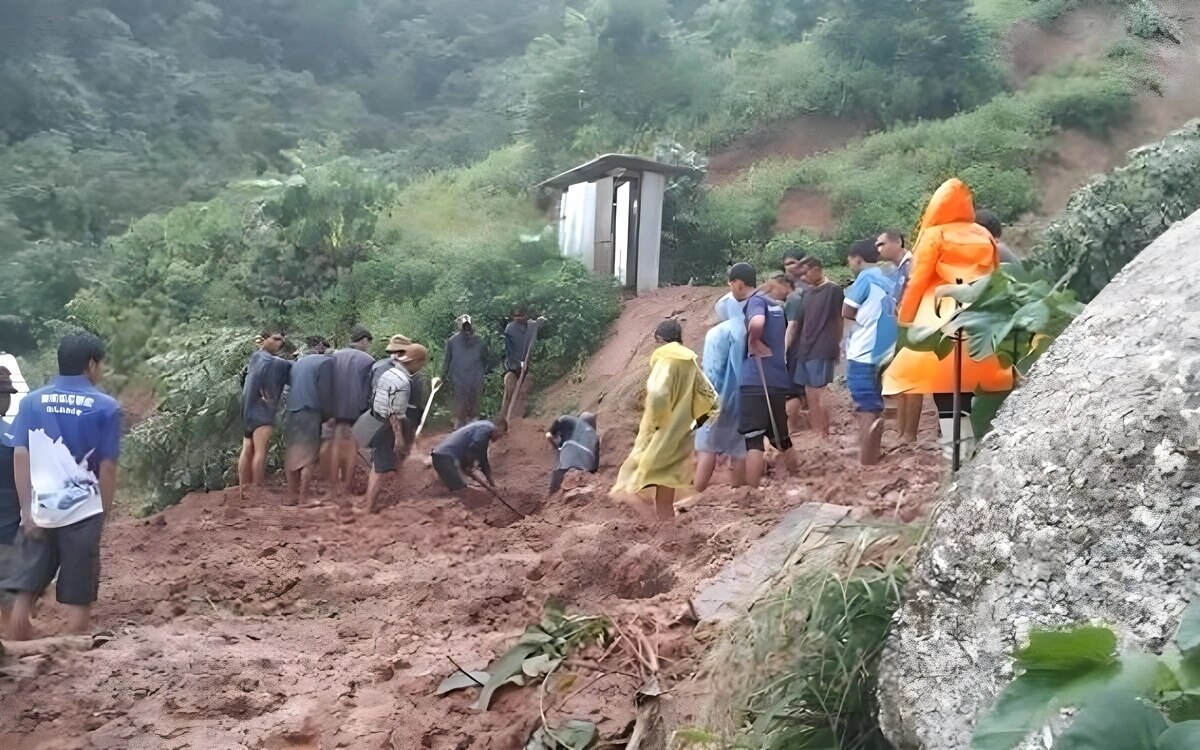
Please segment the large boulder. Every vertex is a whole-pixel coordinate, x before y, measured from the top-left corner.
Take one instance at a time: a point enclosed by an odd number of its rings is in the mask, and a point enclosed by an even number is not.
[[[1200,549],[1200,211],[1176,225],[1142,253],[1100,293],[1035,366],[1027,382],[1009,398],[980,450],[950,486],[933,522],[885,654],[881,680],[882,721],[889,738],[900,749],[952,750],[969,747],[973,726],[1011,677],[1011,654],[1032,628],[1093,620],[1115,626],[1126,645],[1159,650],[1173,633],[1184,605],[1197,591]]]

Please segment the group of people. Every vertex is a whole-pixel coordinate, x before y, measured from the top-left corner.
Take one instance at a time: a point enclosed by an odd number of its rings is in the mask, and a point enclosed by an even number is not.
[[[283,413],[284,466],[292,504],[308,502],[312,477],[320,471],[346,502],[353,496],[353,475],[360,450],[370,454],[365,504],[368,511],[377,511],[384,478],[402,466],[421,430],[434,394],[447,382],[452,393],[453,432],[432,451],[432,466],[451,491],[466,487],[464,475],[477,478],[475,468],[482,472],[481,484],[494,488],[486,447],[506,434],[509,415],[526,388],[530,356],[539,333],[546,329],[546,318],[529,319],[524,306],[517,306],[504,331],[504,397],[497,420],[478,420],[485,378],[493,368],[486,341],[476,333],[471,315],[460,315],[455,322],[456,331],[446,343],[440,378],[426,379],[428,348],[400,333],[389,337],[383,359],[372,358],[373,335],[364,326],[354,326],[345,347],[333,351],[325,337],[310,336],[296,359],[280,356],[287,342],[281,330],[265,329],[243,373],[242,409],[244,436],[238,467],[240,485],[260,484],[265,478],[267,455],[278,414]],[[598,450],[586,433],[594,430],[594,416],[588,428],[552,426],[551,439],[561,441],[565,455]],[[595,471],[595,461],[574,460],[575,468]]]
[[[719,460],[729,461],[732,485],[759,486],[764,474],[766,442],[772,444],[790,473],[798,467],[791,438],[806,407],[812,431],[828,437],[830,423],[828,389],[843,353],[846,359],[845,380],[857,414],[860,463],[870,465],[880,461],[886,395],[897,397],[901,436],[910,441],[916,438],[925,394],[932,395],[938,409],[943,447],[949,452],[957,419],[960,438],[969,449],[971,398],[976,389],[993,392],[1012,389],[1012,371],[993,356],[978,361],[966,356],[956,377],[954,359],[897,347],[900,324],[941,327],[953,312],[953,301],[937,295],[938,286],[972,283],[1017,258],[1000,242],[1001,226],[991,212],[975,212],[970,190],[954,178],[939,187],[924,214],[916,249],[908,251],[903,233],[891,229],[852,244],[845,257],[855,280],[845,289],[826,277],[821,259],[794,250],[785,254],[782,271],[759,285],[756,270],[746,262],[732,265],[728,272],[729,292],[715,303],[713,325],[705,336],[702,361],[682,343],[682,326],[670,318],[657,326],[644,412],[632,452],[622,466],[611,494],[634,498],[653,490],[653,514],[662,521],[672,518],[677,491],[708,488]],[[962,392],[957,416],[952,405],[956,379]]]
[[[790,437],[806,404],[811,428],[823,436],[830,430],[828,389],[844,347],[846,383],[858,415],[859,454],[864,465],[879,461],[885,396],[897,396],[901,434],[915,439],[925,394],[934,396],[945,446],[958,419],[964,440],[970,440],[969,416],[972,392],[1010,390],[1014,374],[994,356],[978,360],[966,356],[957,375],[953,359],[896,346],[898,325],[940,326],[953,312],[954,301],[936,293],[941,285],[970,283],[1015,260],[999,243],[999,224],[973,207],[970,191],[960,180],[949,180],[938,189],[924,215],[915,249],[907,251],[902,233],[892,231],[852,244],[846,257],[856,279],[844,290],[826,277],[820,259],[789,252],[780,274],[759,285],[755,268],[741,262],[728,269],[728,293],[715,302],[714,323],[704,340],[703,362],[684,345],[681,324],[669,319],[656,326],[644,411],[632,451],[621,466],[611,494],[631,498],[647,496],[645,510],[663,521],[672,518],[678,490],[708,488],[719,458],[730,461],[733,484],[759,485],[764,475],[766,443],[772,444],[789,470],[798,468]],[[89,332],[64,335],[57,349],[59,376],[21,400],[14,420],[0,425],[0,600],[12,639],[29,638],[32,604],[57,577],[57,600],[68,608],[68,632],[87,633],[100,578],[100,537],[116,491],[122,413],[117,401],[96,387],[104,373],[105,343]],[[383,359],[371,357],[372,333],[358,325],[343,348],[333,351],[322,337],[310,337],[296,360],[280,357],[286,342],[281,331],[266,329],[244,372],[242,403],[244,438],[237,472],[243,486],[263,482],[272,431],[282,407],[286,473],[295,503],[306,499],[313,474],[320,469],[347,499],[359,450],[371,452],[366,507],[375,510],[384,476],[396,471],[411,451],[441,379],[426,382],[427,348],[399,333],[388,338]],[[520,307],[505,330],[504,399],[496,421],[478,420],[483,382],[492,364],[469,316],[460,316],[447,347],[441,375],[453,388],[455,429],[432,449],[431,465],[449,490],[464,489],[467,476],[496,491],[487,448],[506,433],[509,412],[526,382],[531,350],[545,319],[530,321]],[[558,492],[568,471],[598,471],[600,439],[594,414],[560,416],[544,434],[558,456],[548,490]],[[0,416],[8,413],[14,389],[9,373],[0,367]],[[951,395],[957,382],[964,393],[956,415]]]

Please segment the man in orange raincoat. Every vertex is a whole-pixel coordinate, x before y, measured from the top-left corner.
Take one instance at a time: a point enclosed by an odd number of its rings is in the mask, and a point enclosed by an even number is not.
[[[946,298],[937,304],[936,291],[940,286],[971,283],[995,271],[999,264],[996,245],[990,233],[976,222],[971,190],[960,180],[954,177],[938,188],[924,214],[913,254],[913,266],[897,314],[900,325],[941,327],[954,312],[954,300]],[[885,395],[908,394],[933,394],[938,409],[942,446],[948,452],[952,450],[954,373],[955,361],[953,355],[939,360],[936,353],[900,349],[884,374],[883,391]],[[964,351],[961,377],[962,403],[960,435],[968,456],[974,444],[969,420],[971,396],[975,391],[1000,392],[1013,389],[1012,368],[1003,367],[996,355],[973,361]]]

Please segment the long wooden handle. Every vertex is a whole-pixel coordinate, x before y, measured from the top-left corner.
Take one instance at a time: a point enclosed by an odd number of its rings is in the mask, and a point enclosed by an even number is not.
[[[438,382],[433,387],[424,409],[421,420],[414,434],[413,443],[418,438],[422,430],[430,412],[434,397],[443,383]]]

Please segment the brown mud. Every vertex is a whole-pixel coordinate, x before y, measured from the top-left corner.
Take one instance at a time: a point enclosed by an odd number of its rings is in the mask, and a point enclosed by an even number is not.
[[[803,471],[795,478],[773,473],[766,491],[715,487],[698,497],[673,528],[655,528],[605,495],[635,429],[637,381],[649,352],[644,337],[666,310],[683,318],[687,344],[700,347],[707,312],[719,290],[677,287],[631,301],[610,341],[580,374],[580,382],[556,386],[558,397],[604,389],[596,404],[606,442],[600,475],[570,475],[565,498],[546,503],[543,490],[554,460],[538,419],[515,423],[509,436],[492,449],[501,494],[529,517],[519,519],[478,489],[450,497],[427,465],[431,438],[415,451],[376,516],[358,512],[348,524],[330,500],[303,508],[284,507],[284,491],[274,487],[196,494],[151,519],[114,518],[105,529],[103,582],[94,624],[108,640],[89,652],[62,650],[12,661],[0,675],[0,748],[359,748],[508,750],[520,748],[540,721],[538,689],[504,687],[487,713],[472,709],[477,690],[434,696],[437,685],[459,665],[480,670],[540,617],[545,601],[557,598],[573,613],[606,615],[657,654],[665,689],[688,674],[695,645],[686,614],[695,586],[768,531],[788,510],[807,500],[855,506],[855,515],[911,518],[923,514],[943,472],[930,418],[918,447],[896,447],[894,432],[885,435],[886,460],[876,468],[857,465],[847,395],[836,383],[834,436],[825,443],[804,432],[796,437]],[[572,718],[591,720],[608,741],[628,737],[635,714],[635,694],[644,672],[625,648],[607,654],[583,652],[561,669],[562,691],[545,696],[544,709],[552,726]],[[46,602],[35,625],[52,634],[62,621],[56,604]]]

